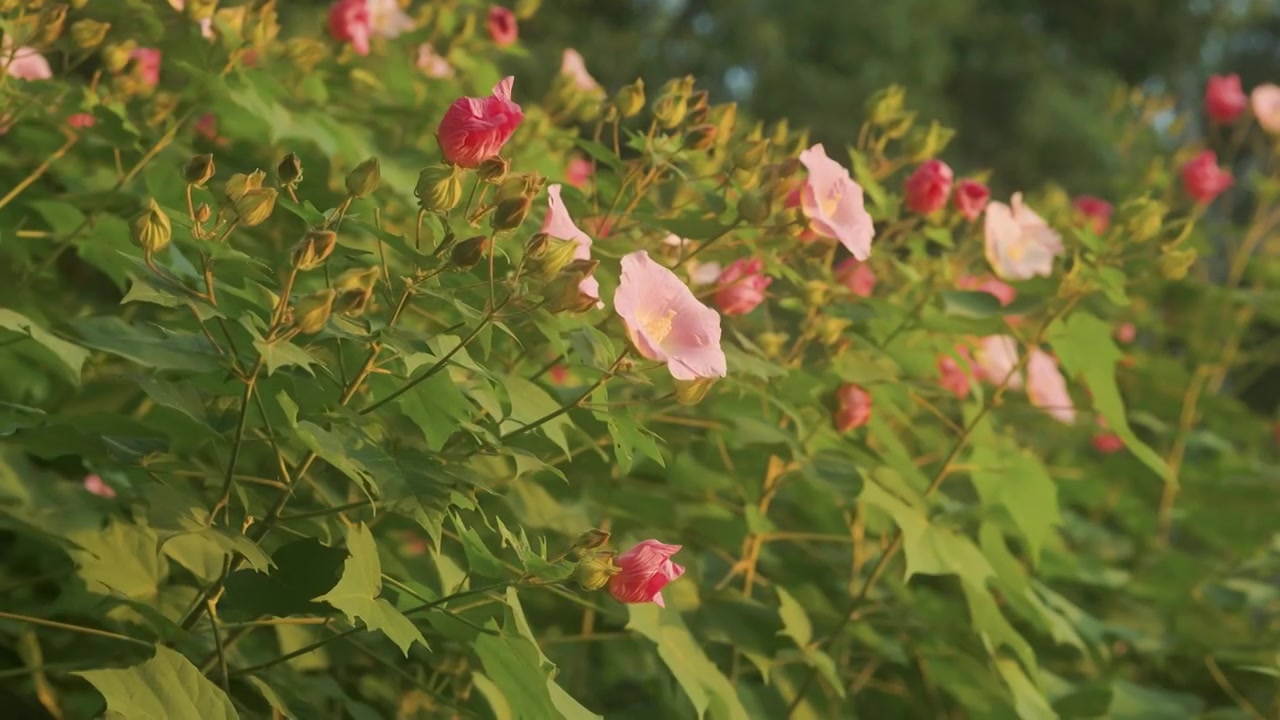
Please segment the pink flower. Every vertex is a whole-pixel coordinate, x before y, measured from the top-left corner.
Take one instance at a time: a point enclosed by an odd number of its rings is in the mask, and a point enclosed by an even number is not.
[[[848,170],[827,156],[822,144],[818,144],[800,153],[799,158],[808,170],[808,177],[800,193],[801,206],[812,230],[822,236],[838,240],[859,260],[867,260],[871,253],[871,244],[875,231],[871,217],[864,207],[863,190],[850,176]]]
[[[518,27],[516,18],[513,12],[505,7],[495,6],[488,13],[486,19],[486,28],[495,45],[500,48],[509,46],[516,42],[518,35]]]
[[[449,78],[454,76],[455,70],[445,58],[436,53],[431,43],[425,43],[419,46],[416,61],[416,67],[424,71],[427,77],[435,79]]]
[[[565,174],[567,183],[574,187],[579,188],[585,187],[594,173],[594,167],[591,161],[581,155],[575,154],[569,160],[567,164]]]
[[[1002,306],[1007,306],[1016,298],[1017,292],[1015,288],[992,276],[987,276],[980,278],[969,276],[965,276],[958,279],[957,284],[961,289],[983,291],[995,296]]]
[[[1224,125],[1233,123],[1248,105],[1248,99],[1242,89],[1239,74],[1230,75],[1214,75],[1209,78],[1206,87],[1204,99],[1205,112],[1213,122]]]
[[[623,603],[637,603],[652,602],[660,607],[666,608],[661,592],[670,582],[684,575],[685,568],[671,561],[671,557],[681,550],[682,546],[665,544],[653,539],[647,539],[616,557],[614,561],[621,571],[609,579],[609,591],[616,600]]]
[[[130,53],[130,57],[135,61],[138,74],[144,84],[151,87],[158,85],[160,77],[162,54],[160,50],[152,48],[137,48]]]
[[[970,378],[968,373],[955,358],[949,355],[940,355],[937,361],[937,368],[939,373],[941,386],[946,390],[962,400],[970,394]],[[957,347],[957,352],[969,362],[968,351],[962,347]]]
[[[394,38],[413,29],[413,19],[401,9],[398,0],[365,0],[368,11],[368,25],[373,34],[388,38]]]
[[[757,258],[742,258],[730,264],[719,276],[716,281],[718,286],[714,298],[716,304],[725,316],[748,314],[765,300],[765,291],[772,282],[772,278],[763,274],[763,261]]]
[[[987,206],[990,198],[990,191],[985,185],[976,181],[966,179],[960,181],[956,186],[953,203],[955,207],[963,217],[971,221],[976,220]]]
[[[835,277],[855,296],[864,298],[871,297],[877,282],[877,278],[869,265],[854,258],[848,258],[838,265],[835,271]]]
[[[1102,235],[1109,226],[1113,212],[1113,206],[1104,200],[1093,196],[1082,196],[1075,198],[1072,205],[1078,220],[1081,224],[1087,224],[1095,235]]]
[[[994,335],[981,338],[974,354],[977,375],[980,379],[997,386],[1008,378],[1007,387],[1014,390],[1020,389],[1024,384],[1020,373],[1009,374],[1017,367],[1019,357],[1016,340],[1009,335]]]
[[[74,113],[66,119],[67,125],[72,128],[79,129],[83,129],[91,127],[96,124],[96,119],[91,113]]]
[[[568,370],[563,364],[557,363],[550,368],[549,373],[552,383],[556,385],[564,385],[568,377]]]
[[[511,98],[514,77],[508,76],[494,87],[491,96],[484,98],[461,97],[449,107],[441,121],[437,133],[437,138],[446,161],[467,168],[474,167],[487,158],[498,155],[524,118],[522,110]]]
[[[1268,83],[1255,87],[1251,94],[1251,104],[1254,115],[1260,126],[1267,132],[1273,134],[1280,134],[1280,86]]]
[[[697,300],[687,286],[669,269],[653,261],[644,250],[630,253],[622,258],[620,282],[614,297],[614,308],[625,323],[630,338],[639,353],[645,358],[665,362],[676,381],[724,377],[727,373],[727,361],[720,345],[721,335],[720,317],[718,313]]]
[[[580,53],[573,49],[566,48],[562,54],[562,63],[560,73],[566,75],[573,79],[575,86],[582,90],[589,91],[599,90],[600,86],[596,80],[588,71],[583,58]]]
[[[16,79],[28,81],[50,79],[52,75],[52,70],[47,60],[36,49],[29,47],[20,47],[13,51],[10,43],[6,42],[0,46],[0,59],[8,60],[7,74]],[[8,40],[7,34],[4,40]],[[8,57],[12,52],[12,58]]]
[[[575,242],[576,246],[573,256],[574,260],[590,260],[592,240],[589,236],[576,226],[562,200],[560,184],[553,184],[548,187],[548,212],[541,228],[542,232],[555,239]],[[586,277],[579,283],[579,292],[597,300],[597,307],[603,307],[603,303],[599,301],[599,282],[593,277]]]
[[[872,397],[865,389],[858,385],[850,383],[846,383],[837,388],[835,395],[837,407],[833,417],[834,426],[838,432],[845,433],[864,425],[870,420],[872,408]]]
[[[1116,434],[1112,432],[1102,432],[1093,436],[1092,441],[1093,447],[1099,452],[1105,454],[1112,454],[1123,450],[1125,446],[1123,440]]]
[[[205,113],[193,123],[193,129],[199,134],[209,140],[216,140],[218,136],[217,133],[217,123],[216,116],[211,113]]]
[[[339,0],[331,6],[328,17],[328,26],[331,37],[340,42],[349,42],[358,55],[367,55],[370,49],[371,21],[371,14],[366,0]]]
[[[99,475],[95,474],[90,474],[85,477],[83,481],[84,488],[89,492],[97,496],[110,499],[116,497],[116,492],[111,486],[107,485]]]
[[[1136,329],[1133,323],[1127,322],[1117,327],[1114,334],[1115,338],[1122,343],[1128,344],[1133,342],[1136,337]]]
[[[1230,172],[1218,167],[1216,153],[1210,150],[1204,150],[1181,167],[1181,177],[1185,192],[1199,204],[1209,204],[1219,195],[1233,185],[1234,179]]]
[[[1054,260],[1064,249],[1059,235],[1037,214],[1022,202],[1021,193],[1014,193],[1010,205],[992,201],[987,207],[985,225],[985,251],[988,261],[999,277],[1012,280],[1026,280],[1038,275],[1047,276],[1052,274]]]
[[[1043,410],[1062,423],[1071,424],[1075,422],[1076,412],[1064,378],[1054,357],[1036,348],[1031,349],[1026,371],[1026,391],[1031,404]]]
[[[904,183],[904,203],[909,210],[920,215],[928,215],[945,207],[952,188],[953,170],[941,160],[933,159],[920,164]]]

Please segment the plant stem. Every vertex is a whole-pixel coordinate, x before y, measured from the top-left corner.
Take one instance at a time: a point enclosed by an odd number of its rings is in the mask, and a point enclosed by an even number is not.
[[[571,409],[576,407],[589,398],[594,391],[599,388],[612,377],[629,353],[629,348],[624,348],[612,365],[591,385],[586,388],[581,394],[569,403],[533,421],[500,436],[499,440],[504,442],[517,435],[533,430],[566,413]]]
[[[6,612],[0,612],[0,619],[4,619],[73,632],[107,638],[148,648],[154,647],[152,643],[143,640],[112,632],[89,627],[54,621]]]

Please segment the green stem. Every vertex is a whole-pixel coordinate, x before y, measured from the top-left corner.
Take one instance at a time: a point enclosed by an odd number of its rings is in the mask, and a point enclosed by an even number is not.
[[[4,619],[73,632],[107,638],[148,648],[153,648],[153,643],[120,634],[94,628],[48,620],[17,614],[5,612],[0,612],[0,619]]]
[[[593,384],[589,386],[573,400],[565,405],[531,422],[500,436],[499,440],[504,442],[520,434],[531,431],[559,417],[587,400],[592,394],[612,377],[629,353],[629,348],[625,348],[612,364]]]

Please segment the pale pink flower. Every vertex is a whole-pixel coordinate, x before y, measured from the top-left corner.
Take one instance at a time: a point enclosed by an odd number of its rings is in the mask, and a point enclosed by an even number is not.
[[[978,377],[987,382],[998,385],[1008,378],[1007,387],[1014,390],[1020,389],[1024,384],[1020,373],[1010,374],[1017,365],[1019,359],[1016,339],[1007,335],[994,335],[981,338],[974,354],[974,358]]]
[[[430,78],[437,79],[450,78],[454,76],[455,72],[451,64],[442,56],[438,54],[430,43],[424,43],[418,47],[416,62],[416,67],[424,72]]]
[[[715,302],[725,316],[748,314],[765,300],[765,291],[773,281],[763,273],[763,261],[757,258],[742,258],[730,264],[719,276],[716,281],[718,286],[714,296]]]
[[[540,231],[555,239],[575,242],[576,246],[573,256],[574,260],[590,260],[592,240],[588,235],[576,226],[562,200],[560,184],[553,184],[548,187],[548,212]],[[597,307],[603,307],[603,303],[599,301],[599,282],[593,277],[586,277],[579,283],[579,291],[587,296],[597,300]]]
[[[158,85],[160,77],[162,54],[160,50],[153,48],[137,48],[130,53],[130,57],[135,61],[139,77],[145,85],[152,87]]]
[[[374,34],[387,38],[394,38],[413,29],[413,19],[401,9],[398,0],[366,0],[369,19],[369,28]]]
[[[110,486],[97,474],[90,474],[85,477],[83,481],[84,488],[89,492],[97,496],[110,499],[116,497],[116,491]]]
[[[650,258],[647,252],[640,250],[622,257],[620,282],[614,297],[614,308],[625,323],[631,341],[643,357],[666,363],[671,374],[677,380],[724,377],[727,373],[727,361],[721,346],[720,314],[696,299],[692,292],[673,272]]]
[[[1051,355],[1037,348],[1029,350],[1030,356],[1027,364],[1026,391],[1031,404],[1043,410],[1062,423],[1071,424],[1075,421],[1076,413],[1065,379],[1059,368],[1057,360]]]
[[[52,75],[51,67],[46,59],[36,49],[29,47],[20,47],[15,50],[7,42],[0,46],[0,57],[8,61],[7,74],[11,77],[21,80],[39,80],[50,79]],[[11,52],[13,57],[8,57]]]
[[[507,76],[494,87],[490,96],[483,98],[463,97],[458,99],[447,109],[438,127],[437,138],[446,162],[466,168],[474,167],[486,159],[499,154],[505,144],[524,119],[522,108],[512,100],[514,76]]]
[[[1052,274],[1054,259],[1065,250],[1060,236],[1037,214],[1022,202],[1022,193],[1014,193],[1009,206],[992,200],[987,207],[985,221],[985,250],[987,259],[999,277],[1012,280],[1026,280],[1038,275],[1047,277]]]
[[[800,194],[801,207],[810,224],[810,228],[822,236],[838,240],[859,260],[865,261],[871,255],[871,244],[875,231],[872,219],[864,207],[863,190],[851,177],[847,169],[827,156],[822,144],[818,144],[800,153],[799,158],[808,170],[808,176]]]
[[[198,23],[203,37],[211,41],[215,39],[216,35],[213,25],[213,19],[210,17],[199,20]]]
[[[1251,106],[1258,123],[1266,132],[1273,134],[1280,134],[1280,86],[1268,83],[1255,87],[1250,95]]]
[[[622,570],[609,579],[609,591],[616,600],[623,603],[639,603],[652,602],[660,607],[666,608],[661,592],[670,582],[684,575],[685,568],[671,561],[671,557],[681,550],[682,546],[665,544],[653,539],[647,539],[616,557],[614,563]]]
[[[835,277],[855,296],[865,298],[871,297],[878,280],[869,264],[852,257],[843,261],[835,270]]]
[[[716,283],[724,269],[720,263],[711,261],[703,262],[696,259],[689,259],[684,264],[691,286],[698,286]],[[672,233],[666,236],[662,241],[664,245],[679,249],[682,254],[686,255],[692,252],[695,243]]]
[[[582,90],[589,91],[595,91],[600,90],[600,85],[587,69],[583,57],[574,49],[566,48],[562,54],[562,63],[560,73],[566,75],[573,79],[575,86]]]
[[[588,159],[575,153],[568,161],[565,172],[566,182],[576,188],[581,188],[586,186],[594,172],[594,168],[592,162]]]

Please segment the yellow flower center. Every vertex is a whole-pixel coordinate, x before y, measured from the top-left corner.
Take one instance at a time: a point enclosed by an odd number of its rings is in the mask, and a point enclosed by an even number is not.
[[[839,203],[843,195],[844,191],[843,185],[836,183],[829,191],[825,197],[821,200],[820,205],[824,215],[829,217],[834,215],[839,207]]]
[[[676,312],[672,309],[668,309],[665,314],[659,315],[655,313],[645,312],[638,318],[640,324],[648,338],[655,345],[661,345],[670,333]]]

